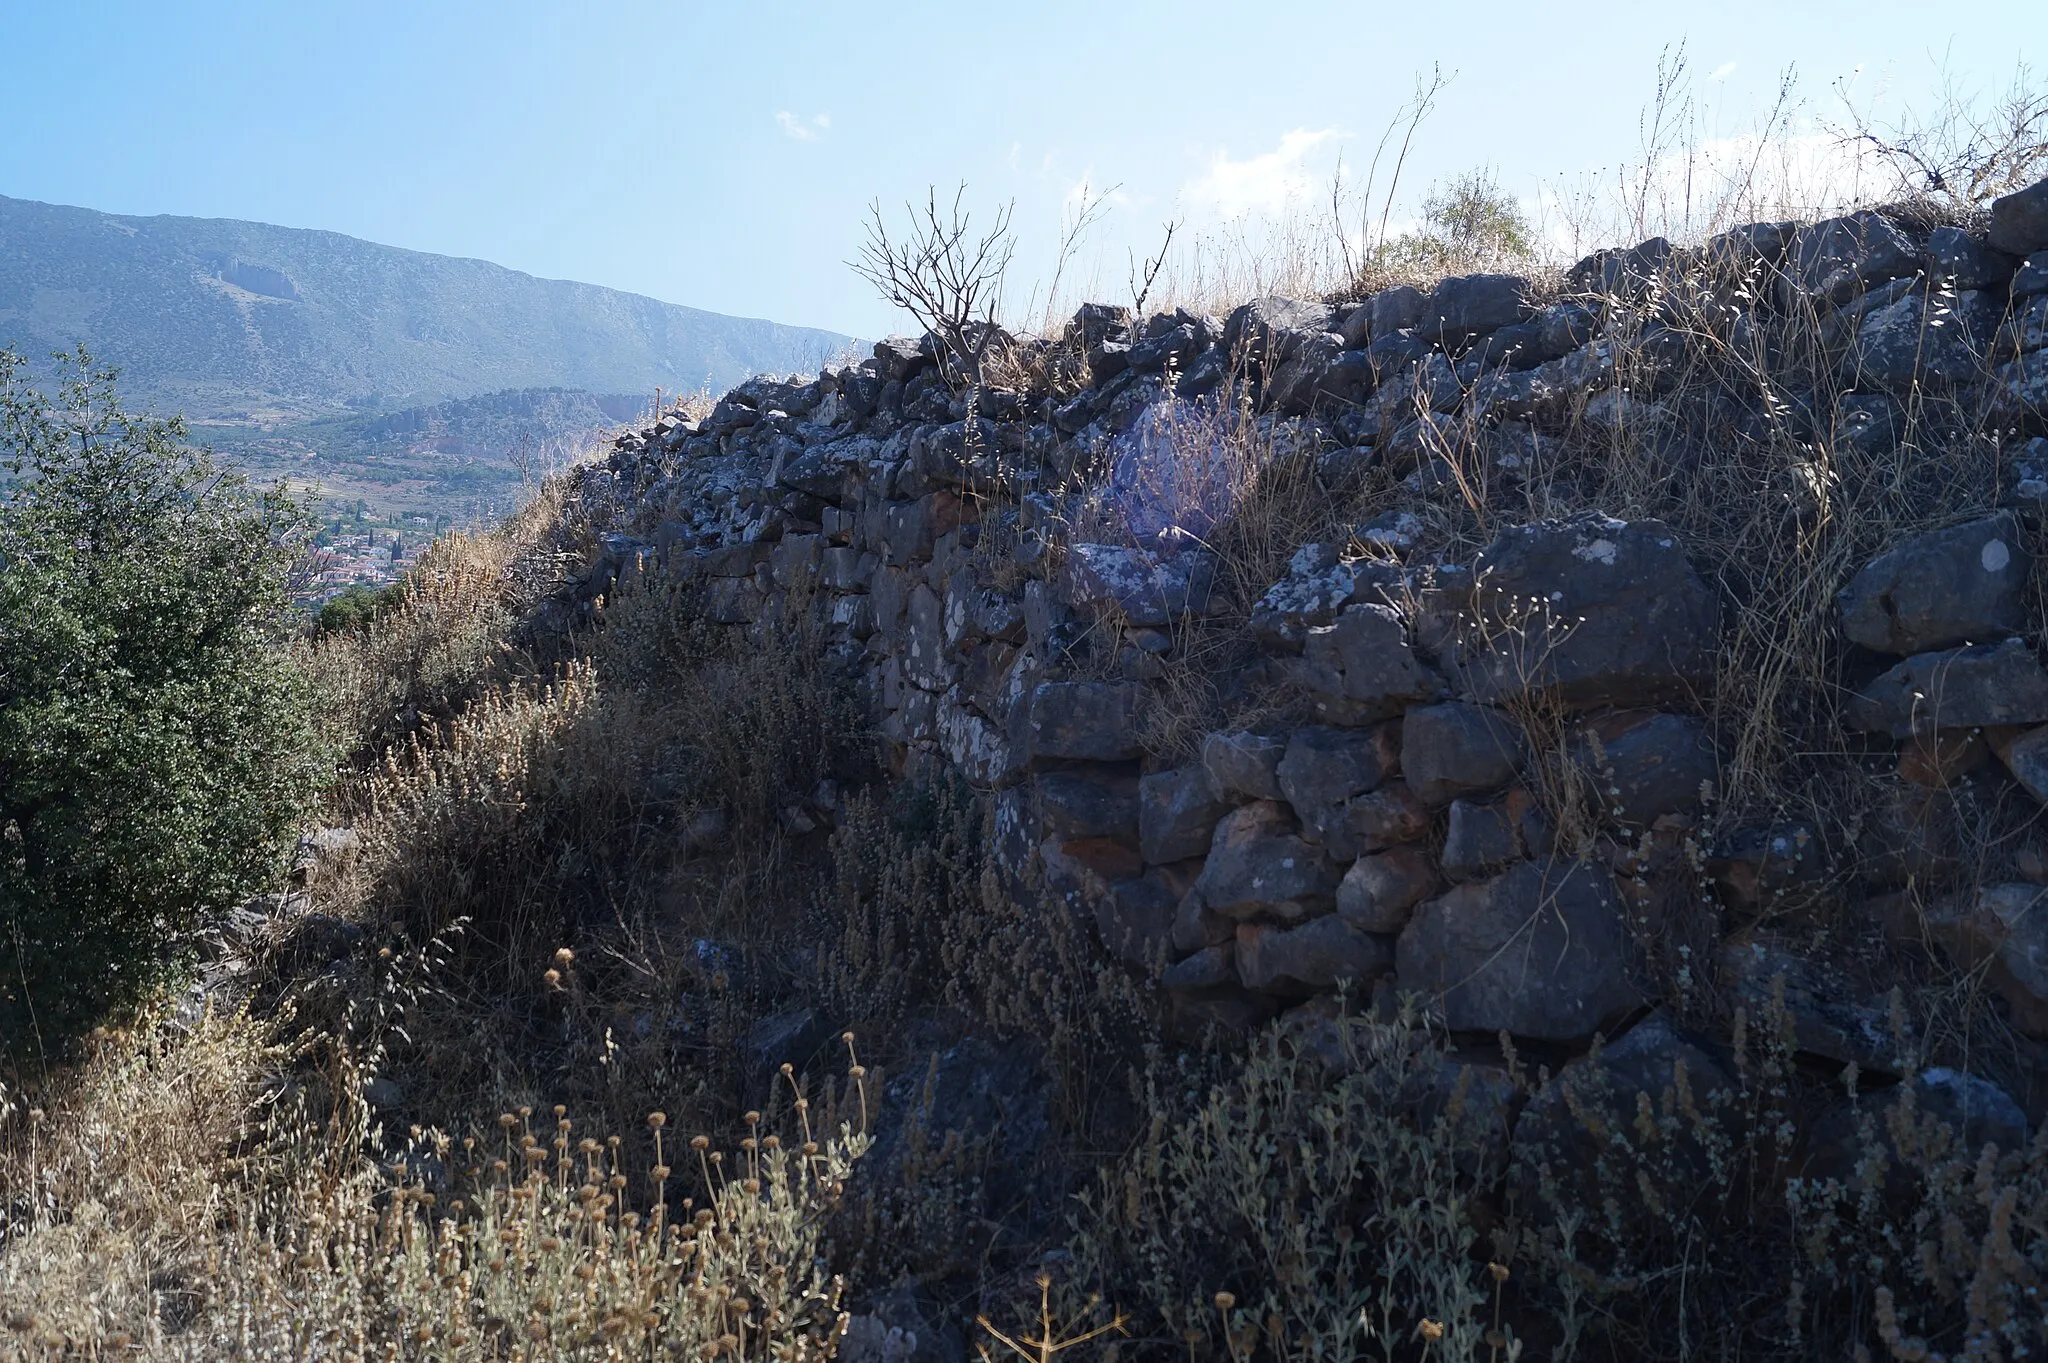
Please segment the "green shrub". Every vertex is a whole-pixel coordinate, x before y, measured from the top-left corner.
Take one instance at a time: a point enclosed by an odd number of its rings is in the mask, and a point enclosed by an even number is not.
[[[315,616],[314,627],[317,636],[352,632],[364,628],[388,607],[401,598],[404,590],[400,583],[381,588],[372,588],[360,585],[347,587],[323,603]]]
[[[257,495],[184,441],[180,423],[134,417],[119,410],[110,372],[94,369],[82,351],[64,364],[60,386],[48,394],[31,385],[19,354],[0,350],[0,447],[15,484],[0,514],[0,1050],[39,1051],[147,987],[182,939],[271,875],[317,774],[303,682],[285,655],[287,540],[301,513],[280,494]]]

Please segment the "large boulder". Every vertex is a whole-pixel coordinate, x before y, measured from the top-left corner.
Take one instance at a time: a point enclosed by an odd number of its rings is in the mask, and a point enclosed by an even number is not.
[[[1241,807],[1219,821],[1206,862],[1193,890],[1204,909],[1239,921],[1263,916],[1293,922],[1330,909],[1339,878],[1319,847],[1301,837],[1283,805],[1262,801]]]
[[[2024,189],[1995,199],[1992,204],[1989,243],[1994,249],[2022,257],[2048,248],[2048,178]]]
[[[1388,606],[1373,604],[1348,605],[1330,626],[1309,628],[1297,676],[1318,712],[1335,723],[1362,723],[1396,714],[1412,703],[1435,698],[1444,689],[1442,679],[1413,655],[1403,618]]]
[[[1486,792],[1504,787],[1515,778],[1523,761],[1525,742],[1520,726],[1502,710],[1456,702],[1409,709],[1404,718],[1402,739],[1403,769],[1410,786],[1425,804],[1439,807],[1462,795]]]
[[[1558,1042],[1582,1041],[1644,1001],[1631,973],[1637,952],[1607,873],[1591,865],[1548,858],[1521,864],[1490,880],[1459,886],[1419,907],[1397,943],[1397,970],[1402,987],[1434,999],[1451,1029],[1495,1032]]]
[[[1838,596],[1844,635],[1852,642],[1883,653],[1912,654],[1973,642],[1989,642],[2017,632],[2024,622],[2024,596],[2032,562],[2022,547],[2016,519],[2010,511],[1903,540],[1869,562]]]
[[[2000,643],[1918,654],[1896,665],[1849,698],[1844,717],[1856,729],[1889,733],[1896,738],[1936,729],[2012,725],[2037,725],[2048,721],[2048,677],[2033,649],[2022,640],[2010,639]]]
[[[1589,512],[1568,520],[1539,522],[1503,530],[1475,562],[1471,615],[1456,646],[1457,668],[1471,699],[1487,704],[1522,694],[1547,695],[1577,709],[1689,697],[1705,687],[1714,669],[1719,637],[1719,601],[1693,570],[1673,531],[1657,520],[1620,521]]]

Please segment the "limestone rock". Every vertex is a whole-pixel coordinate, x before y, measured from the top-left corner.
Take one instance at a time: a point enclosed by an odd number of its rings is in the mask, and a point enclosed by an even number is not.
[[[2021,546],[2016,519],[2009,511],[1992,516],[1905,540],[1876,557],[1856,575],[1838,597],[1844,635],[1852,642],[1883,653],[1912,654],[1973,642],[1990,642],[2017,632],[2024,622],[2024,593],[2032,562]]]
[[[1606,872],[1589,865],[1548,858],[1520,864],[1494,879],[1456,887],[1419,908],[1397,942],[1397,967],[1402,989],[1417,991],[1437,1003],[1453,1030],[1506,1031],[1519,1036],[1563,1042],[1583,1040],[1644,1000],[1630,974],[1636,951]]]
[[[1514,779],[1523,759],[1525,742],[1519,726],[1508,714],[1493,708],[1454,702],[1410,709],[1403,719],[1402,764],[1408,783],[1425,804],[1438,808],[1460,795],[1497,790]]]

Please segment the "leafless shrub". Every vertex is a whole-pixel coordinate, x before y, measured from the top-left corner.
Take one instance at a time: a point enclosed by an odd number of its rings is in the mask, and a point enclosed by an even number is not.
[[[938,336],[956,365],[962,386],[979,384],[987,357],[1001,333],[998,320],[1002,305],[1004,280],[1016,246],[1010,228],[1013,204],[998,209],[991,229],[977,235],[964,208],[965,184],[956,191],[949,211],[939,210],[934,187],[922,209],[906,204],[909,225],[903,237],[892,237],[878,201],[870,207],[867,239],[859,260],[849,263],[856,272],[875,285],[886,301],[909,312],[924,330]]]

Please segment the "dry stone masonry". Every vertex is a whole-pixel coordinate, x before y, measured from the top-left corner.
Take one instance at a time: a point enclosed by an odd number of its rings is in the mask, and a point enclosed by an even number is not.
[[[1415,993],[1454,1031],[1576,1049],[1605,1032],[1608,1058],[1653,1081],[1682,1063],[1699,1085],[1723,1070],[1670,1020],[1675,987],[1717,994],[1727,1007],[1783,1007],[1809,1056],[1898,1073],[1903,1036],[1886,985],[1800,946],[1801,905],[1848,909],[1987,975],[2023,1036],[2048,1039],[2048,858],[1998,884],[1958,881],[1957,782],[2030,813],[2048,794],[2048,693],[2031,556],[2048,477],[2048,182],[1998,201],[1978,226],[1928,225],[1877,210],[1810,225],[1754,224],[1685,250],[1660,240],[1589,257],[1542,300],[1525,278],[1485,273],[1344,303],[1261,298],[1222,318],[1087,305],[1061,338],[1003,338],[1017,363],[976,386],[935,337],[895,339],[811,377],[750,379],[695,421],[666,416],[577,473],[580,505],[602,533],[569,618],[637,574],[686,584],[708,618],[740,627],[792,608],[814,612],[834,657],[865,691],[893,771],[952,770],[994,801],[997,853],[1013,872],[1039,874],[1191,1023],[1242,1027],[1345,988],[1361,999]],[[1678,278],[1739,281],[1711,298],[1720,344],[1768,349],[1783,317],[1811,317],[1848,393],[1827,410],[1748,410],[1727,390],[1708,394],[1730,435],[1792,423],[1815,448],[1889,449],[1915,405],[1937,400],[1998,447],[2000,492],[1970,519],[1898,539],[1847,572],[1834,603],[1843,658],[1839,721],[1893,790],[1854,877],[1832,833],[1796,818],[1703,829],[1729,754],[1703,712],[1730,629],[1730,591],[1665,522],[1588,513],[1498,523],[1478,552],[1452,559],[1430,549],[1429,498],[1457,496],[1478,466],[1496,489],[1532,479],[1572,436],[1652,426],[1698,396],[1661,387],[1701,346],[1661,301]],[[1245,584],[1212,543],[1246,477],[1228,442],[1315,477],[1335,504],[1372,478],[1407,494],[1400,507],[1298,550],[1278,579]],[[1236,614],[1256,648],[1215,685],[1264,719],[1187,736],[1153,724],[1197,626]],[[1660,974],[1655,875],[1674,871],[1715,903],[1721,937]],[[1555,781],[1588,789],[1595,828],[1561,836]],[[1794,535],[1827,494],[1818,474],[1779,496]],[[2009,1098],[1966,1099],[1983,1080],[1924,1072],[1978,1117]],[[1566,1142],[1571,1124],[1532,1109],[1515,1139]],[[1564,747],[1539,754],[1539,720]]]

